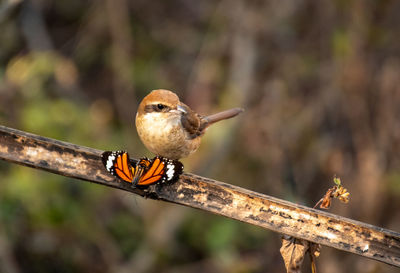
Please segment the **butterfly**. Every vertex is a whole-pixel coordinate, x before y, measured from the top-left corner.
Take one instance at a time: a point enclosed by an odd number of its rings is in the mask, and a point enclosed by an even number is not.
[[[168,183],[176,181],[183,171],[183,164],[177,160],[173,160],[158,156],[152,159],[142,158],[138,161],[131,160],[128,153],[123,151],[105,151],[102,155],[102,162],[108,172],[114,176],[126,182],[131,183],[133,188],[143,186],[147,186],[158,183]]]

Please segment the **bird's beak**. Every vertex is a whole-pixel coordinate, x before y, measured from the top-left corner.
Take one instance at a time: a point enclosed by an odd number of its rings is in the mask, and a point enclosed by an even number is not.
[[[188,114],[187,113],[187,111],[184,106],[180,105],[177,105],[176,109],[174,109],[170,110],[170,113],[174,113],[178,115]]]
[[[177,106],[177,110],[181,112],[186,114],[188,112],[186,110],[183,106],[179,105]]]

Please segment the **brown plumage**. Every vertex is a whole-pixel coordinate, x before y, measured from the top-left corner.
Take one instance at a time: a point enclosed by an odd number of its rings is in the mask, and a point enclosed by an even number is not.
[[[210,125],[218,121],[231,118],[244,111],[240,108],[234,108],[215,114],[208,116],[201,116],[180,101],[177,95],[171,91],[159,89],[153,91],[143,99],[139,106],[136,118],[136,126],[139,136],[146,147],[154,154],[172,159],[179,159],[187,156],[196,151],[200,144],[202,136]]]

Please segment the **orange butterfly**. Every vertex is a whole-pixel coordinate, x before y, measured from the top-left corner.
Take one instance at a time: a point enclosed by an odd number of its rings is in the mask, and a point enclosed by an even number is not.
[[[106,169],[109,173],[126,182],[132,183],[132,187],[143,186],[147,186],[158,183],[174,182],[183,171],[183,166],[181,162],[157,156],[151,160],[146,158],[142,158],[137,162],[130,159],[128,153],[123,151],[107,151],[102,154],[102,161]]]

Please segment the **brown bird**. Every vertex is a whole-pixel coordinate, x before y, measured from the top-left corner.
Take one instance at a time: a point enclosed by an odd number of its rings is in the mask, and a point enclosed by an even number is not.
[[[159,89],[153,91],[144,98],[140,104],[138,110],[136,117],[136,126],[139,136],[146,147],[154,154],[172,159],[178,159],[186,157],[197,150],[200,144],[202,136],[210,125],[221,120],[232,118],[244,111],[240,108],[234,108],[208,116],[201,116],[180,101],[177,95],[171,91]]]

